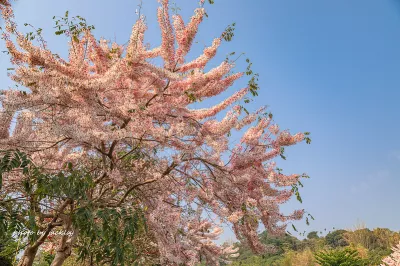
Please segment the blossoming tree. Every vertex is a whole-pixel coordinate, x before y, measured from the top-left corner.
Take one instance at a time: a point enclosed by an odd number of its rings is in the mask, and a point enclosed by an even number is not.
[[[282,214],[278,206],[291,198],[301,175],[283,175],[272,160],[282,152],[282,148],[305,140],[303,132],[294,135],[280,129],[262,109],[249,115],[237,102],[249,93],[250,88],[242,88],[220,103],[204,109],[193,109],[190,103],[218,95],[228,89],[243,73],[230,74],[235,64],[228,60],[207,72],[204,67],[215,56],[223,38],[217,38],[193,61],[185,61],[205,13],[202,3],[186,25],[180,15],[170,16],[168,0],[162,0],[158,12],[158,21],[161,28],[162,40],[160,46],[151,49],[143,43],[146,26],[143,18],[139,18],[133,27],[129,43],[125,46],[94,39],[90,27],[69,28],[70,46],[68,59],[62,59],[46,48],[45,43],[35,46],[31,40],[18,31],[9,1],[1,0],[0,4],[5,25],[3,37],[15,70],[10,78],[28,90],[9,89],[2,92],[0,120],[0,150],[18,150],[28,154],[34,164],[48,174],[59,173],[67,166],[90,171],[91,185],[86,187],[85,198],[92,206],[114,208],[133,207],[142,210],[145,222],[158,250],[162,265],[194,265],[205,257],[210,264],[218,265],[220,259],[233,257],[237,251],[232,248],[222,248],[213,242],[222,232],[221,226],[205,213],[212,213],[222,222],[230,223],[238,239],[247,243],[256,253],[270,249],[259,242],[257,230],[261,221],[270,234],[284,234],[288,221],[302,219],[304,211],[298,210],[289,215]],[[51,208],[41,208],[46,198],[33,209],[48,232],[59,226],[78,227],[66,217],[80,204],[71,195],[51,200]],[[15,185],[25,180],[23,171],[4,173],[2,181],[2,194],[19,195],[27,201],[32,197]],[[79,236],[79,230],[74,236],[57,239],[55,265],[61,265]],[[45,235],[26,248],[20,265],[31,265],[38,247],[49,241]],[[229,142],[230,131],[246,129],[239,143],[233,147]],[[151,64],[150,58],[162,58],[162,65]],[[225,115],[220,121],[214,117],[219,113]],[[15,116],[16,124],[11,133],[10,127]]]

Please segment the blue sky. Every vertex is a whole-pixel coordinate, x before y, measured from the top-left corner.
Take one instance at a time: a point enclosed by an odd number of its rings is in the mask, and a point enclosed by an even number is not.
[[[217,66],[229,52],[244,53],[243,59],[250,58],[253,63],[253,70],[259,73],[261,90],[258,96],[248,109],[254,110],[263,105],[267,105],[274,115],[274,119],[282,128],[297,132],[311,131],[312,145],[301,144],[287,148],[287,161],[279,161],[279,166],[287,173],[307,173],[312,178],[303,182],[305,186],[301,191],[303,204],[292,201],[281,209],[286,212],[298,208],[304,208],[316,218],[309,227],[303,222],[294,223],[300,231],[322,230],[336,228],[351,228],[358,222],[364,222],[368,228],[385,227],[400,231],[400,125],[399,121],[400,107],[400,2],[396,0],[341,0],[329,1],[307,0],[252,0],[215,0],[215,5],[206,5],[209,17],[201,26],[195,47],[189,57],[194,57],[232,22],[236,22],[235,38],[232,42],[223,44],[216,59],[212,61],[209,67]],[[67,47],[65,38],[54,35],[52,15],[63,15],[67,9],[71,15],[80,15],[96,26],[95,34],[124,44],[129,38],[131,27],[136,19],[137,0],[96,1],[92,0],[79,1],[19,0],[15,3],[16,18],[21,28],[25,22],[44,29],[43,34],[50,48],[65,56]],[[145,0],[141,12],[146,15],[149,28],[146,38],[154,47],[160,43],[159,30],[155,19],[157,0]],[[0,53],[0,86],[5,89],[12,84],[7,78],[6,69],[9,65],[7,56]],[[187,19],[197,5],[196,0],[177,0],[178,11]],[[224,95],[207,103],[212,103],[245,86],[246,79],[237,83]],[[245,62],[238,62],[237,71],[245,70]],[[223,239],[233,238],[228,230]],[[1,42],[0,51],[5,49]]]

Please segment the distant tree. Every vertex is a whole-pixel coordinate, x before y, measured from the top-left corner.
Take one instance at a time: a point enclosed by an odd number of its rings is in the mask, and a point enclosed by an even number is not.
[[[349,244],[347,240],[345,239],[344,234],[348,231],[344,230],[335,230],[335,231],[328,233],[325,238],[327,244],[333,248],[340,247],[348,246]]]
[[[346,249],[335,249],[326,251],[322,251],[315,254],[315,258],[319,265],[324,266],[362,266],[367,265],[367,262],[361,258],[356,250],[348,248],[344,248]]]
[[[376,248],[378,245],[377,241],[377,237],[372,231],[367,228],[362,228],[352,231],[347,231],[344,235],[344,237],[348,243],[350,243],[354,245],[360,245],[370,250]]]
[[[284,257],[279,262],[279,266],[290,266],[294,265],[299,266],[304,266],[315,265],[315,260],[314,256],[312,252],[309,248],[306,249],[300,252],[290,251],[285,252]]]
[[[386,228],[377,228],[373,230],[373,235],[375,236],[376,240],[376,246],[387,249],[389,249],[389,250],[400,241],[400,233],[391,231],[390,229]]]
[[[242,264],[232,264],[235,265],[276,265],[272,263],[283,258],[283,254],[288,250],[300,250],[304,246],[301,241],[294,237],[287,234],[283,236],[273,236],[264,231],[259,236],[260,242],[264,245],[274,250],[273,252],[264,253],[256,257],[249,246],[244,243],[237,243],[234,245],[240,249],[239,255],[235,260],[236,261]]]
[[[309,233],[308,232],[307,239],[314,239],[319,238],[318,233],[317,231],[313,231]]]

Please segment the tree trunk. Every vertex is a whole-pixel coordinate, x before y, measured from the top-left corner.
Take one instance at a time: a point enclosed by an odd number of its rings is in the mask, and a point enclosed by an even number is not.
[[[72,251],[72,247],[75,242],[78,235],[78,231],[74,230],[73,234],[67,241],[65,236],[61,239],[59,247],[57,250],[55,257],[52,262],[50,266],[61,266],[70,255],[71,255]]]
[[[68,250],[66,249],[61,251],[59,250],[58,250],[53,261],[52,262],[51,266],[59,266],[63,265],[64,261],[70,256],[71,252],[71,250],[70,249],[68,253]]]
[[[36,255],[39,248],[45,241],[54,227],[58,225],[56,223],[59,216],[69,204],[71,204],[72,200],[70,199],[66,199],[62,204],[58,210],[58,213],[54,214],[52,221],[48,224],[44,234],[40,236],[38,240],[32,245],[28,246],[25,250],[21,259],[18,264],[18,266],[32,266]]]
[[[20,260],[18,264],[18,266],[32,266],[37,252],[38,250],[38,248],[34,248],[30,246],[26,248],[21,259]]]

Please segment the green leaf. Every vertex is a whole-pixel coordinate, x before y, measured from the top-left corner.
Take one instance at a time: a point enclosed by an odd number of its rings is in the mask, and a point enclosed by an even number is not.
[[[298,231],[294,225],[292,223],[292,227],[297,233]]]

